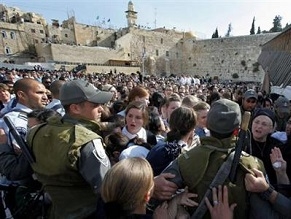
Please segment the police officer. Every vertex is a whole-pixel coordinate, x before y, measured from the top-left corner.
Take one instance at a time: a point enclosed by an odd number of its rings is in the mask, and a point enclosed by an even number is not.
[[[35,191],[41,186],[32,177],[33,172],[29,162],[22,151],[20,147],[16,142],[11,134],[9,129],[2,118],[0,121],[0,163],[1,183],[8,185],[12,184],[15,189],[24,188],[28,189],[21,191],[22,195],[17,195],[17,199],[13,192],[7,193],[6,197],[11,197],[10,202],[6,198],[6,204],[15,218],[22,218],[20,209],[23,196],[26,192]],[[23,138],[26,136],[28,123],[27,114],[36,109],[40,109],[44,108],[47,101],[46,90],[43,84],[33,79],[26,78],[16,81],[13,88],[16,95],[15,103],[18,103],[11,109],[4,116],[9,118]]]
[[[230,151],[235,148],[235,140],[233,133],[239,127],[241,120],[241,114],[239,105],[236,103],[227,99],[220,99],[213,103],[207,115],[207,127],[210,131],[210,137],[201,138],[201,145],[194,148],[183,154],[163,171],[165,173],[172,173],[176,176],[170,180],[175,183],[180,188],[188,186],[190,192],[198,193],[198,202],[202,201],[203,197],[217,173]],[[249,155],[243,154],[240,159],[240,164],[237,170],[236,182],[233,185],[227,178],[224,184],[228,186],[230,203],[237,203],[238,207],[234,209],[234,218],[248,218],[247,211],[248,196],[243,184],[245,172],[251,172],[250,168],[254,167],[264,171],[262,162],[255,158]],[[203,218],[210,218],[210,214],[208,212]]]
[[[43,185],[45,190],[51,198],[52,206],[50,218],[60,218],[64,219],[69,218],[81,219],[94,217],[97,200],[97,194],[104,176],[107,171],[110,167],[110,162],[105,153],[103,141],[101,137],[97,134],[102,111],[102,105],[108,102],[112,97],[112,93],[98,90],[91,84],[82,80],[74,80],[65,83],[61,88],[60,93],[60,100],[66,112],[62,118],[58,117],[53,117],[48,120],[47,124],[37,126],[28,133],[27,140],[37,161],[32,166],[38,179]]]
[[[22,137],[25,138],[27,131],[27,114],[31,112],[35,109],[40,109],[44,108],[47,101],[46,90],[43,84],[33,79],[28,78],[24,78],[19,80],[15,82],[14,87],[14,91],[16,95],[16,99],[17,103],[15,107],[9,112],[4,115],[5,117],[9,117],[11,121],[14,125]],[[2,140],[0,150],[0,172],[8,179],[14,181],[27,179],[25,178],[30,177],[32,172],[28,162],[24,156],[21,152],[21,148],[15,141],[13,137],[10,133],[9,129],[2,118],[0,121],[0,132],[4,140]]]

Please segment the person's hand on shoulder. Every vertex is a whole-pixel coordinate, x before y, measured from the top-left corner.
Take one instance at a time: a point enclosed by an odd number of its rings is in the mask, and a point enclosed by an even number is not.
[[[269,185],[266,180],[262,172],[254,168],[252,170],[254,174],[247,173],[245,177],[245,186],[247,191],[251,192],[260,193],[266,191],[269,187]]]
[[[167,200],[171,199],[173,195],[174,195],[178,188],[176,184],[166,179],[170,179],[175,177],[175,175],[170,173],[163,173],[154,178],[154,184],[155,184],[154,188],[154,192],[152,197],[161,200]]]
[[[210,212],[211,216],[212,219],[232,219],[233,217],[234,208],[238,205],[235,203],[229,205],[228,196],[228,190],[226,186],[225,185],[222,190],[222,186],[220,186],[219,185],[218,190],[215,188],[212,189],[213,203],[213,205],[212,205],[207,197],[206,197],[205,201],[208,208]]]

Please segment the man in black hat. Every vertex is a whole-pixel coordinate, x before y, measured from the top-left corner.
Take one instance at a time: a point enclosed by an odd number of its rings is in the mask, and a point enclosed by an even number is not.
[[[65,114],[62,118],[58,117],[51,117],[46,124],[35,127],[29,133],[27,139],[29,145],[35,157],[36,162],[31,165],[38,179],[44,186],[45,191],[49,194],[52,202],[52,206],[50,214],[51,218],[94,218],[97,200],[97,194],[104,176],[107,171],[110,167],[110,162],[105,153],[104,146],[102,138],[98,135],[100,118],[103,109],[101,105],[107,102],[112,98],[112,93],[98,90],[91,84],[85,81],[79,80],[73,80],[62,85],[60,92],[60,100],[65,110]]]
[[[274,170],[270,158],[271,150],[275,147],[280,147],[284,144],[282,143],[271,136],[274,131],[275,127],[275,115],[273,111],[269,109],[264,108],[260,108],[255,110],[252,118],[251,129],[251,136],[250,141],[247,145],[246,152],[262,160],[264,164],[267,175],[271,184],[274,185],[277,183],[275,171]]]
[[[201,145],[195,147],[189,151],[183,154],[168,166],[162,173],[171,173],[175,175],[175,177],[169,180],[175,183],[180,188],[188,187],[189,192],[198,193],[198,202],[200,203],[222,164],[227,158],[231,150],[235,150],[236,138],[234,134],[239,127],[241,122],[241,114],[239,105],[231,100],[225,99],[221,99],[216,101],[212,104],[207,116],[207,127],[210,131],[210,137],[201,138]],[[263,163],[256,158],[244,153],[242,153],[236,175],[236,179],[234,183],[231,183],[228,177],[223,184],[228,186],[230,204],[237,203],[238,207],[234,209],[234,218],[248,218],[248,208],[247,204],[248,196],[243,183],[245,174],[247,172],[252,173],[251,168],[256,168],[264,171]],[[207,212],[204,218],[210,218],[210,214]],[[213,204],[218,204],[217,200],[213,200]]]

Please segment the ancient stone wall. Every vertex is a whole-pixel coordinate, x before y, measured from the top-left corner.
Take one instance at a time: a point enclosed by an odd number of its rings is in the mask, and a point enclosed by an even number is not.
[[[261,81],[263,77],[264,73],[257,62],[258,57],[261,51],[261,46],[279,33],[273,33],[271,34],[264,34],[247,36],[243,36],[223,38],[204,40],[195,40],[189,39],[178,42],[177,47],[171,50],[172,54],[176,53],[176,56],[170,60],[172,66],[171,73],[178,74],[184,74],[206,76],[212,77],[217,76],[221,79],[229,79],[253,81]],[[234,74],[237,74],[238,78],[234,78]]]
[[[105,64],[111,59],[122,59],[116,50],[108,48],[100,47],[73,46],[62,44],[48,44],[42,43],[44,44],[39,45],[37,51],[39,56],[46,57],[46,62],[52,62],[52,61],[72,63],[88,63]],[[46,55],[50,53],[52,55]]]

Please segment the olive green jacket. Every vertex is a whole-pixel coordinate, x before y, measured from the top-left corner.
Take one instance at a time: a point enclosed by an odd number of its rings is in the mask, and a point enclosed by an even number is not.
[[[49,195],[52,201],[52,209],[50,214],[50,218],[58,218],[62,219],[71,218],[84,218],[93,213],[96,209],[97,197],[90,185],[84,179],[78,170],[78,163],[80,156],[82,147],[92,140],[102,138],[94,132],[99,128],[97,124],[89,121],[77,121],[71,120],[67,121],[57,117],[52,117],[47,124],[37,126],[30,131],[27,137],[28,144],[31,149],[36,160],[32,167],[36,174],[37,178],[43,185],[45,190]]]
[[[198,202],[200,203],[209,186],[214,178],[220,167],[226,159],[228,154],[235,146],[235,139],[229,138],[221,140],[211,137],[201,138],[201,145],[194,148],[189,151],[182,154],[177,158],[176,162],[177,168],[173,170],[175,164],[173,164],[173,169],[170,165],[164,172],[171,172],[176,175],[176,179],[171,180],[175,182],[180,186],[188,186],[190,192],[198,194]],[[237,173],[236,183],[233,184],[227,179],[224,185],[227,185],[229,189],[229,199],[230,203],[237,203],[238,207],[235,207],[234,218],[241,218],[243,219],[248,218],[248,194],[245,189],[244,182],[244,177],[246,173],[251,172],[251,168],[256,168],[264,172],[263,163],[258,159],[245,153],[242,153],[239,167]],[[207,213],[204,218],[210,218],[210,214]],[[181,180],[177,179],[179,176]]]

